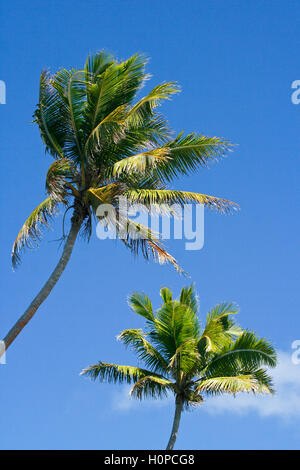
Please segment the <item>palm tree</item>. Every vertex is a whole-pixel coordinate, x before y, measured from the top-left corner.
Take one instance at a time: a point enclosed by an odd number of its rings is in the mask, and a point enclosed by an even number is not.
[[[164,83],[157,86],[146,96],[135,102],[136,95],[148,77],[145,72],[146,59],[138,53],[125,61],[117,61],[109,54],[101,52],[88,57],[83,70],[63,69],[52,75],[45,71],[41,73],[39,100],[33,119],[38,125],[46,150],[54,159],[47,172],[46,181],[47,198],[38,205],[24,223],[13,246],[12,255],[13,267],[19,263],[22,249],[36,245],[42,234],[42,230],[57,213],[59,206],[65,207],[64,219],[67,211],[72,208],[71,225],[68,236],[63,236],[65,243],[61,256],[56,267],[38,294],[4,339],[6,350],[29,321],[54,287],[68,263],[79,231],[89,239],[92,228],[92,216],[97,214],[99,204],[109,203],[116,209],[118,218],[115,222],[124,244],[134,253],[141,252],[147,260],[151,255],[161,263],[169,262],[179,269],[177,262],[161,245],[155,236],[148,228],[127,219],[119,208],[119,196],[126,197],[129,203],[140,203],[150,210],[150,205],[164,203],[166,208],[173,204],[197,203],[224,213],[235,207],[230,201],[202,194],[167,189],[168,183],[176,177],[188,174],[225,154],[230,148],[229,142],[192,133],[185,136],[181,133],[173,139],[167,123],[157,109],[161,101],[169,98],[180,90],[175,83]],[[101,223],[108,223],[108,217],[100,217]]]
[[[208,312],[205,326],[201,327],[197,314],[198,308],[197,297],[193,286],[182,289],[179,300],[173,300],[171,291],[167,288],[161,289],[160,293],[163,300],[162,306],[154,313],[151,301],[145,294],[135,293],[129,297],[129,304],[133,311],[146,319],[146,328],[145,332],[140,329],[126,329],[117,337],[127,346],[131,347],[138,357],[145,365],[146,369],[124,365],[119,365],[100,362],[83,370],[81,374],[87,375],[96,380],[118,383],[133,383],[130,393],[132,397],[139,399],[148,398],[162,398],[170,392],[175,396],[175,412],[173,426],[166,450],[173,449],[177,437],[182,411],[202,404],[204,396],[228,393],[234,395],[239,392],[273,393],[272,380],[262,366],[272,367],[276,366],[276,353],[271,344],[267,341],[258,337],[251,331],[244,331],[234,322],[232,315],[238,314],[238,309],[234,304],[222,303],[217,305]]]

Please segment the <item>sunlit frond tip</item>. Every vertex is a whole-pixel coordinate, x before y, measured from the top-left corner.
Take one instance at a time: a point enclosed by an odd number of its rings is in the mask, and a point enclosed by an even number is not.
[[[21,261],[21,252],[25,247],[32,248],[37,245],[41,237],[42,232],[41,230],[43,226],[49,227],[49,220],[55,215],[57,207],[57,202],[53,201],[49,196],[33,211],[25,222],[20,231],[13,245],[12,252],[12,263],[15,268]]]

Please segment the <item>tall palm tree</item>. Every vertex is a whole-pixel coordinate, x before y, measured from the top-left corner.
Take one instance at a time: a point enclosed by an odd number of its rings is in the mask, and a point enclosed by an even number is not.
[[[58,206],[64,206],[66,210],[72,209],[71,225],[59,262],[38,294],[4,339],[6,350],[29,321],[54,287],[69,261],[73,247],[80,229],[89,239],[92,228],[92,216],[96,215],[98,206],[105,203],[112,204],[117,212],[117,227],[123,243],[133,252],[140,252],[147,258],[151,255],[160,262],[170,262],[179,270],[177,262],[161,245],[153,233],[145,227],[128,220],[119,207],[119,196],[126,197],[129,203],[140,203],[149,209],[151,204],[165,203],[165,208],[173,204],[198,203],[221,212],[227,212],[236,205],[229,201],[202,194],[167,189],[168,183],[178,176],[188,174],[222,156],[230,147],[230,143],[215,137],[207,137],[192,133],[185,136],[181,133],[173,139],[167,123],[157,109],[161,101],[169,98],[180,90],[175,83],[164,83],[157,86],[139,101],[135,101],[136,95],[148,77],[145,72],[146,59],[138,53],[125,61],[117,61],[109,54],[101,52],[88,57],[83,70],[63,69],[52,75],[45,71],[41,73],[39,100],[33,119],[38,125],[47,152],[53,157],[54,161],[50,166],[46,178],[47,198],[36,207],[22,227],[13,246],[12,259],[14,267],[19,263],[22,249],[36,244],[42,235],[41,231],[58,211]],[[108,223],[107,218],[100,217],[102,223]]]
[[[198,306],[197,298],[193,286],[182,289],[179,300],[173,300],[172,293],[168,288],[161,289],[160,293],[163,300],[162,306],[154,313],[151,301],[145,294],[135,293],[129,297],[129,304],[133,311],[146,319],[146,328],[145,332],[140,329],[126,329],[117,337],[127,346],[131,347],[138,357],[145,365],[146,369],[124,365],[119,365],[100,362],[83,370],[81,374],[90,376],[94,380],[121,383],[125,382],[134,384],[130,392],[131,396],[138,399],[149,398],[162,398],[171,392],[175,397],[175,412],[173,425],[167,449],[173,449],[177,436],[182,410],[201,405],[205,396],[227,393],[234,395],[239,392],[273,393],[272,380],[262,366],[272,367],[276,366],[276,353],[271,344],[267,341],[258,337],[251,331],[243,331],[234,321],[231,315],[238,314],[238,309],[234,304],[220,303],[208,312],[205,324],[202,328],[197,316]]]

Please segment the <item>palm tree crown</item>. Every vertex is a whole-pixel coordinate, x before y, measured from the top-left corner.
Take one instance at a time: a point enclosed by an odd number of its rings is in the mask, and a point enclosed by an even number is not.
[[[172,434],[167,448],[173,448],[177,434],[182,409],[200,405],[205,396],[226,393],[235,394],[239,392],[273,393],[272,381],[263,366],[272,367],[276,366],[276,352],[269,342],[257,337],[252,331],[243,331],[235,322],[232,316],[238,313],[238,309],[234,304],[220,303],[208,312],[205,325],[202,327],[197,315],[198,307],[197,298],[193,286],[182,289],[179,300],[173,300],[172,293],[167,287],[160,290],[163,304],[155,313],[149,298],[145,294],[135,293],[129,297],[129,304],[133,311],[146,319],[146,330],[132,329],[124,330],[118,337],[125,345],[131,347],[139,359],[145,364],[145,368],[111,364],[100,362],[81,371],[95,380],[119,383],[125,382],[134,384],[130,392],[132,396],[138,399],[149,398],[160,398],[171,392],[176,396],[176,410]]]
[[[45,71],[41,73],[39,102],[33,120],[38,124],[46,149],[55,160],[49,167],[46,179],[46,189],[48,196],[32,213],[23,226],[13,246],[12,259],[14,265],[18,264],[22,249],[38,242],[41,235],[41,229],[56,212],[59,204],[74,208],[73,221],[78,221],[85,234],[91,235],[92,217],[100,203],[110,203],[118,210],[118,196],[126,196],[130,203],[138,202],[148,207],[152,204],[196,202],[225,213],[236,206],[229,201],[197,193],[167,190],[166,185],[177,176],[195,171],[197,167],[206,166],[209,161],[221,157],[230,147],[230,143],[215,137],[211,138],[192,133],[185,136],[181,133],[174,139],[164,117],[156,110],[161,101],[167,99],[180,90],[175,82],[160,84],[138,102],[133,101],[148,77],[145,71],[146,57],[137,54],[125,61],[119,62],[104,51],[88,57],[83,70],[63,69],[52,75]],[[174,258],[165,251],[151,232],[139,224],[125,220],[120,211],[118,217],[119,228],[126,229],[126,238],[122,240],[134,253],[140,250],[146,258],[151,254],[161,262],[169,261],[178,268]]]

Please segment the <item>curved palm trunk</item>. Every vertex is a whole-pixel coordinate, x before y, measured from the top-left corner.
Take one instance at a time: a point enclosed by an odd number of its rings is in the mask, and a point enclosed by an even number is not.
[[[180,422],[181,415],[183,407],[183,403],[181,397],[177,396],[176,397],[176,405],[174,417],[173,425],[170,438],[168,444],[166,448],[166,450],[172,450],[176,441]]]
[[[71,256],[72,250],[82,223],[83,217],[78,214],[74,214],[72,218],[72,222],[70,231],[64,246],[63,252],[57,265],[45,284],[31,303],[23,315],[18,320],[5,337],[2,344],[2,349],[0,352],[0,356],[7,349],[17,336],[31,319],[41,304],[48,296],[56,284],[64,270]]]

